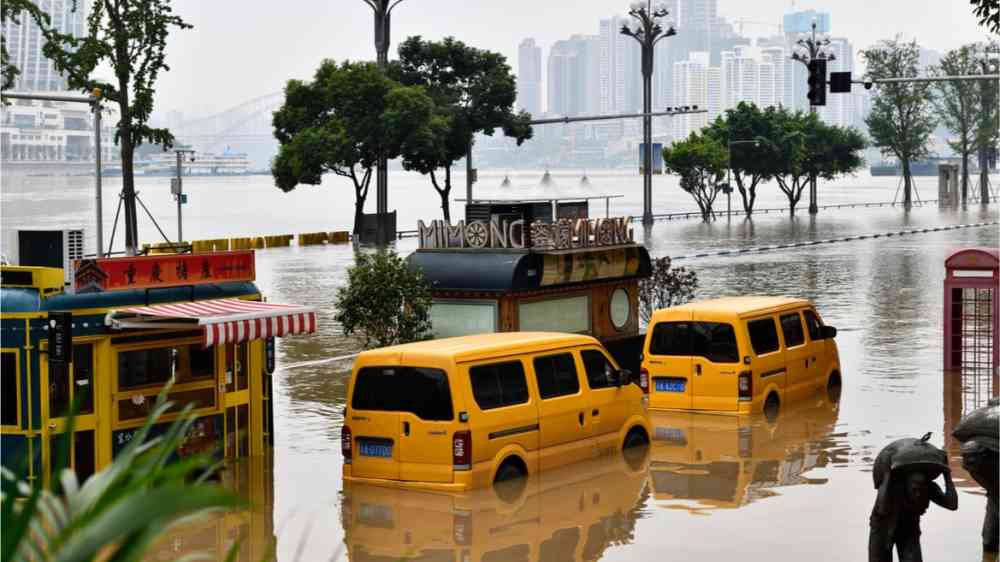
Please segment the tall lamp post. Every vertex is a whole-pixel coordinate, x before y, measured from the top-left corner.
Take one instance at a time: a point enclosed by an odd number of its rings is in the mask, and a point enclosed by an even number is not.
[[[728,164],[726,189],[727,199],[727,219],[731,218],[731,201],[732,185],[731,181],[732,163],[732,148],[734,145],[745,144],[751,144],[755,147],[759,146],[759,140],[730,140],[728,143],[728,155],[727,160]]]
[[[374,40],[377,56],[377,65],[384,70],[388,61],[388,53],[391,41],[390,30],[391,13],[394,7],[404,0],[362,0],[373,10],[374,18]],[[376,177],[376,222],[377,226],[376,243],[380,245],[388,243],[389,237],[387,232],[388,202],[388,182],[387,159],[384,155],[380,155],[377,162]]]
[[[825,37],[817,37],[816,29],[817,25],[814,18],[811,25],[811,35],[799,38],[796,42],[797,46],[791,58],[803,64],[809,69],[811,61],[818,60],[832,61],[836,59],[834,53],[829,49],[830,39]],[[818,214],[817,191],[816,180],[813,176],[810,180],[810,195],[809,214]],[[810,113],[816,114],[816,105],[810,104]],[[824,83],[821,88],[827,88]],[[825,74],[821,79],[826,80]]]
[[[651,108],[651,84],[653,67],[654,45],[662,39],[677,34],[670,19],[664,19],[669,13],[664,3],[659,3],[654,7],[651,0],[645,2],[635,1],[630,6],[629,13],[635,20],[631,26],[626,24],[621,27],[620,32],[635,39],[641,46],[643,85],[643,140],[644,144],[643,157],[643,195],[644,199],[643,216],[643,224],[649,225],[653,223],[652,206],[652,144],[651,131],[652,127]]]

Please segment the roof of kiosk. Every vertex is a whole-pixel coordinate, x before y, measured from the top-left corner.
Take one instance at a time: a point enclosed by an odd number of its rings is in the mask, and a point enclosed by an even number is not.
[[[953,252],[946,258],[945,263],[946,268],[951,269],[978,270],[994,270],[1000,268],[1000,249],[994,248],[964,248]]]

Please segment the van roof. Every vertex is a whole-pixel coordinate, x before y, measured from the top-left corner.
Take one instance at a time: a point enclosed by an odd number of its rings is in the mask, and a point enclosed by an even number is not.
[[[740,316],[753,314],[786,307],[802,307],[811,306],[811,302],[806,299],[789,297],[759,296],[738,296],[696,301],[662,310],[690,310],[702,312],[728,313]],[[655,311],[653,318],[654,320],[661,311]]]
[[[399,357],[400,354],[408,354],[449,359],[455,362],[467,361],[497,355],[507,355],[513,352],[534,352],[576,345],[597,343],[597,339],[586,335],[552,332],[501,332],[436,339],[398,345],[366,351],[360,354],[359,359],[363,358],[368,362],[382,358]]]

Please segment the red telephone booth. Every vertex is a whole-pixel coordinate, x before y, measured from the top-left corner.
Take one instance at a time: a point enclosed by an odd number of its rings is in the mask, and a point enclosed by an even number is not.
[[[953,252],[945,261],[946,273],[944,303],[944,369],[957,369],[996,374],[1000,363],[1000,296],[997,291],[1000,280],[1000,250],[991,248],[969,248]]]

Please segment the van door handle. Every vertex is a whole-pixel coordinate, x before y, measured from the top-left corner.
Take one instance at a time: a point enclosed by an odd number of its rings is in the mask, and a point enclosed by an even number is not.
[[[695,372],[697,373],[695,374],[700,376],[702,373],[702,368],[701,364],[696,364],[695,367]]]
[[[578,415],[578,420],[581,427],[584,425],[584,413],[582,412],[581,411]]]
[[[593,409],[592,412],[592,416],[598,416],[599,414],[599,410],[597,409]]]
[[[403,424],[403,429],[405,437],[410,435],[410,424],[408,421],[404,421]]]
[[[810,361],[807,357],[805,360],[805,367],[809,368]]]

